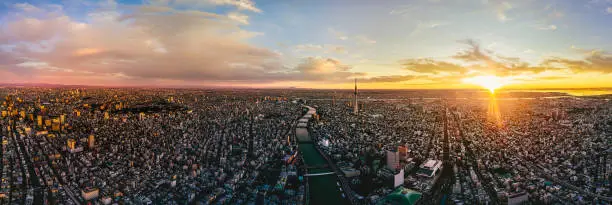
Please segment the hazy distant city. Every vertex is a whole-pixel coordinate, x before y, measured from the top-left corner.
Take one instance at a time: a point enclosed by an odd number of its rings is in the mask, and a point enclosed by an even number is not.
[[[74,88],[33,88],[1,87],[2,182],[0,200],[1,204],[610,204],[612,108],[609,95],[575,97],[562,93],[540,92],[499,92],[495,95],[479,90],[316,90],[216,89]]]

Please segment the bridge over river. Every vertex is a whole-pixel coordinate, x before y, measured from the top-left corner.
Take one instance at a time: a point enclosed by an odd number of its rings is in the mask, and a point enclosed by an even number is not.
[[[322,173],[313,173],[304,175],[304,176],[309,177],[313,176],[317,176],[330,175],[335,174],[335,172],[326,172]]]

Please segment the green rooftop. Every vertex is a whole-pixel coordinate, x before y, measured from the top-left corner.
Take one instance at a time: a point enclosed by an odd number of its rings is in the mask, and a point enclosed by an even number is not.
[[[384,200],[382,200],[378,203],[379,205],[386,204],[408,205],[412,205],[414,204],[421,198],[422,194],[419,192],[409,189],[402,187],[398,187],[398,188],[388,195],[387,196]]]

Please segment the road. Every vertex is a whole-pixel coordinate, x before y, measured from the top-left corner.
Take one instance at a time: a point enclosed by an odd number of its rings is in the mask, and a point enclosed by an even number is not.
[[[440,176],[432,188],[433,192],[431,194],[429,202],[434,202],[437,204],[444,204],[448,199],[448,195],[455,180],[454,177],[454,172],[452,168],[454,164],[454,162],[450,160],[450,152],[448,126],[447,110],[445,107],[443,118],[444,135],[443,140],[443,167],[442,172]]]
[[[459,117],[456,112],[452,112],[453,118],[455,120],[459,133],[459,135],[466,149],[466,156],[473,165],[477,165],[478,164],[476,160],[477,157],[471,149],[468,143],[472,143],[465,138],[463,130],[463,125],[460,118]],[[487,193],[493,204],[498,204],[499,200],[497,196],[497,192],[495,190],[491,185],[492,183],[485,178],[481,172],[480,168],[475,168],[474,170],[476,174],[481,181],[484,188]]]
[[[76,205],[81,205],[80,201],[77,198],[70,187],[66,185],[66,184],[63,180],[58,174],[56,170],[52,168],[52,172],[54,176],[58,179],[58,183],[60,184],[62,188],[72,200]],[[50,162],[48,159],[49,166],[51,166]],[[60,134],[58,134],[58,137],[60,137]],[[55,153],[60,153],[56,151],[58,150],[54,150],[57,152]],[[45,156],[47,156],[46,154]]]
[[[29,152],[26,148],[20,134],[18,133],[16,128],[17,126],[13,123],[11,126],[13,136],[13,140],[17,143],[17,146],[21,149],[18,149],[19,153],[18,154],[19,158],[23,157],[25,162],[25,167],[21,167],[23,174],[24,178],[27,178],[25,172],[27,171],[30,177],[28,186],[32,187],[36,190],[43,188],[35,171],[34,172],[34,167]],[[34,194],[34,204],[42,204],[45,199],[41,191],[35,191]],[[24,195],[25,197],[25,192]]]

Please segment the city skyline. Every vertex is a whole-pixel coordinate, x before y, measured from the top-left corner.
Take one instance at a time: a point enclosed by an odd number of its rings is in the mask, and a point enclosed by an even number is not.
[[[222,87],[351,89],[354,78],[359,81],[360,89],[460,89],[483,88],[491,89],[594,88],[610,88],[612,75],[612,40],[606,39],[612,32],[606,23],[612,21],[612,0],[577,1],[493,0],[428,0],[375,2],[371,1],[252,1],[248,0],[96,1],[33,1],[9,0],[0,5],[0,67],[1,83],[38,83],[103,86]]]

